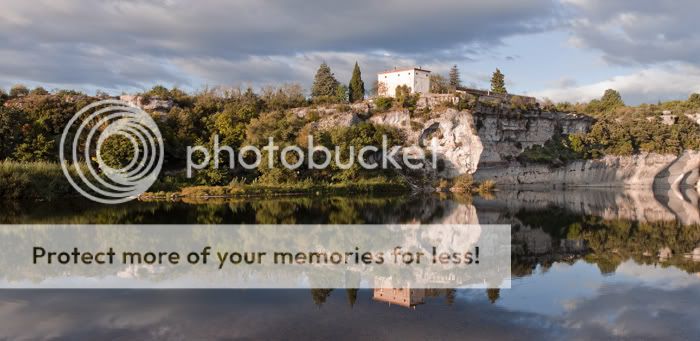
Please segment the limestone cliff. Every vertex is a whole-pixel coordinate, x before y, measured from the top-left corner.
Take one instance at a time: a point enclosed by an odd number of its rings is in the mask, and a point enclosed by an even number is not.
[[[535,186],[562,187],[589,186],[612,187],[617,186],[646,188],[657,187],[662,188],[695,186],[698,181],[698,170],[700,166],[700,152],[687,151],[680,155],[641,154],[630,156],[607,156],[600,159],[577,161],[557,167],[549,165],[521,163],[515,159],[524,149],[533,145],[541,145],[559,134],[585,133],[590,129],[593,119],[584,115],[565,113],[520,110],[479,105],[473,110],[445,109],[439,112],[433,112],[418,130],[407,112],[391,112],[373,116],[369,119],[374,123],[391,125],[402,129],[408,138],[408,142],[426,146],[435,145],[443,162],[438,169],[438,176],[450,178],[465,173],[473,174],[477,181],[491,179],[501,186]]]
[[[522,109],[501,105],[490,105],[479,102],[470,110],[458,110],[448,106],[435,105],[422,113],[411,114],[406,110],[396,110],[383,113],[371,113],[371,107],[364,105],[353,105],[352,111],[317,109],[326,112],[314,126],[320,129],[356,124],[366,117],[372,123],[392,126],[401,130],[406,138],[406,144],[424,147],[435,146],[440,160],[438,165],[425,167],[437,177],[451,178],[466,173],[472,174],[477,181],[489,179],[495,181],[497,185],[519,187],[531,186],[564,187],[588,186],[609,187],[619,186],[641,188],[676,188],[694,186],[698,183],[700,164],[700,152],[687,151],[680,155],[641,154],[630,156],[609,156],[592,160],[582,160],[559,166],[518,162],[517,157],[527,148],[534,145],[543,145],[554,137],[563,134],[586,133],[595,121],[590,117],[573,113],[547,112],[537,109]],[[307,113],[297,112],[301,117]]]

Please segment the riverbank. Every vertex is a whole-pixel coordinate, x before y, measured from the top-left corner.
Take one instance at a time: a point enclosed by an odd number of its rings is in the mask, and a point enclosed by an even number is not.
[[[247,183],[238,182],[225,186],[194,186],[190,184],[174,181],[165,186],[161,183],[154,188],[170,187],[166,190],[145,193],[140,196],[140,200],[168,200],[180,198],[228,198],[256,196],[260,197],[327,194],[336,195],[367,194],[397,194],[408,193],[412,190],[408,182],[400,178],[374,177],[334,183],[305,181],[292,182],[281,184],[269,184],[257,182]],[[71,185],[64,175],[60,164],[47,162],[24,162],[2,161],[0,165],[0,198],[7,200],[29,199],[34,200],[52,200],[62,198],[71,198],[80,196]],[[79,177],[72,166],[69,170],[75,178]]]
[[[181,198],[223,198],[280,196],[333,194],[334,195],[363,194],[392,194],[410,193],[411,189],[410,185],[402,180],[390,180],[383,178],[369,178],[351,182],[333,183],[313,183],[309,181],[285,184],[262,184],[258,183],[246,184],[237,183],[226,186],[195,186],[185,187],[180,190],[174,191],[146,192],[138,198],[143,201],[166,200],[177,200]]]

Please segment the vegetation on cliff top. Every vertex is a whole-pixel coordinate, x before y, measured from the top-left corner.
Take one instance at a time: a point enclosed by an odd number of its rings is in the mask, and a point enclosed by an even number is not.
[[[608,89],[601,98],[582,104],[561,103],[556,105],[549,103],[544,104],[544,110],[571,112],[586,112],[597,119],[588,132],[555,137],[543,146],[535,146],[528,148],[518,158],[523,161],[546,163],[555,165],[578,159],[598,158],[607,155],[631,155],[640,153],[679,154],[685,150],[700,150],[700,128],[697,122],[700,111],[700,94],[693,94],[685,101],[673,101],[654,104],[644,104],[634,107],[626,106],[618,92]]]

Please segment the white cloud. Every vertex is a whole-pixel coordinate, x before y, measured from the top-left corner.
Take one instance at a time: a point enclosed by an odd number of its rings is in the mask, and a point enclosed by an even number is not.
[[[661,62],[678,61],[697,64],[700,59],[700,31],[692,28],[697,26],[697,15],[700,11],[700,2],[696,0],[639,0],[635,1],[619,0],[561,0],[571,15],[569,23],[573,34],[572,41],[575,46],[591,48],[602,51],[607,61],[619,64],[652,64]]]
[[[299,80],[302,71],[308,77],[304,56],[336,56],[347,54],[367,65],[390,65],[401,62],[425,64],[433,60],[454,60],[499,44],[507,36],[545,30],[556,24],[552,0],[494,0],[487,2],[452,0],[421,1],[325,0],[298,1],[276,0],[267,1],[247,0],[234,1],[212,0],[193,2],[182,0],[138,0],[120,1],[62,0],[31,1],[2,1],[0,16],[0,85],[7,86],[15,81],[110,88],[143,87],[159,82],[169,84],[187,82],[193,77],[212,85],[222,81],[237,83],[248,81],[261,82],[291,80]],[[393,63],[376,57],[375,51],[387,52],[394,57]]]
[[[230,60],[219,58],[183,58],[174,60],[174,64],[187,73],[215,84],[250,85],[254,87],[282,82],[293,83],[301,83],[305,88],[309,88],[318,67],[323,61],[329,64],[337,79],[344,83],[349,81],[354,63],[358,62],[361,68],[367,89],[375,79],[377,72],[397,66],[407,66],[418,65],[417,61],[412,58],[374,53],[368,54],[345,52],[311,52],[290,56],[281,55],[267,56],[252,56],[238,60]],[[441,65],[428,63],[421,66],[436,71],[446,71],[447,67]]]
[[[685,98],[693,92],[700,92],[700,67],[688,64],[681,64],[675,63],[665,65],[646,68],[630,74],[615,77],[592,84],[570,87],[556,87],[530,93],[539,98],[547,98],[559,102],[582,102],[601,97],[606,89],[614,89],[620,92],[627,104],[652,103],[662,100]]]

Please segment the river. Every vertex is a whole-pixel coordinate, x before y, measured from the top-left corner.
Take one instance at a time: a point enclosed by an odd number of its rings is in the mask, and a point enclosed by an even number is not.
[[[473,338],[533,339],[546,337],[557,339],[651,338],[700,339],[700,236],[698,197],[696,191],[671,192],[592,190],[570,191],[500,191],[490,196],[470,198],[434,195],[406,197],[283,197],[271,199],[214,200],[194,202],[132,202],[120,205],[105,206],[78,200],[1,204],[0,223],[5,224],[284,224],[367,224],[396,223],[511,224],[513,247],[511,289],[441,289],[429,290],[413,289],[411,304],[398,304],[372,289],[260,290],[0,290],[0,339],[204,339],[217,338],[332,339],[383,338],[419,339],[432,338],[458,339]]]

